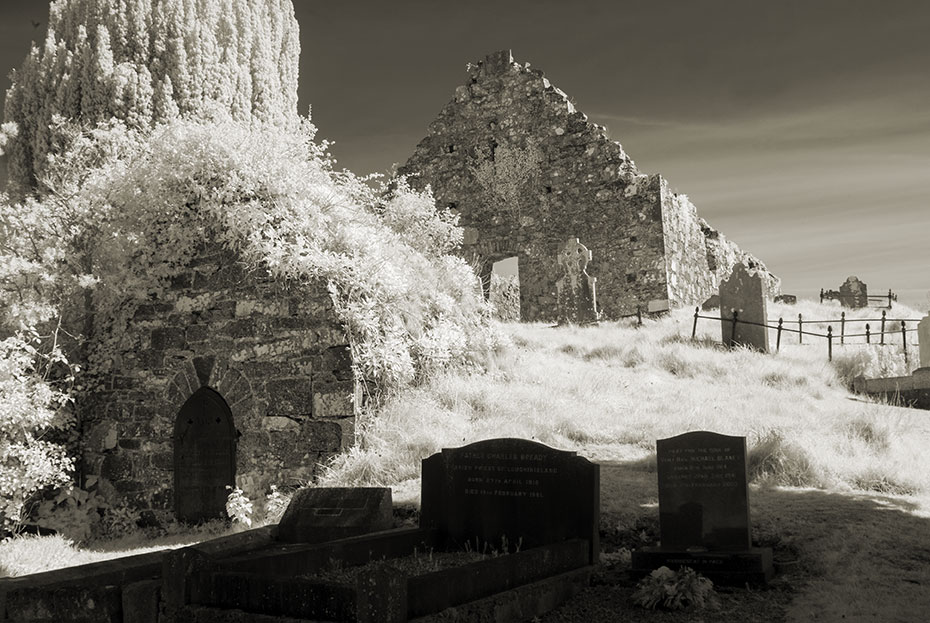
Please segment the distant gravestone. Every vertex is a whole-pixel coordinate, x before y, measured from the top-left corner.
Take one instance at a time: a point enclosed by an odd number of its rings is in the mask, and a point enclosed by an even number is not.
[[[868,306],[868,302],[867,285],[859,280],[856,276],[849,276],[839,289],[840,300],[843,306],[851,308],[863,308]]]
[[[714,294],[709,297],[702,303],[701,308],[704,311],[709,311],[720,307],[720,299],[719,294]]]
[[[762,278],[758,273],[750,273],[744,264],[740,263],[735,265],[730,275],[719,287],[722,339],[723,344],[730,347],[741,345],[748,346],[764,352],[768,352],[768,329],[763,326],[767,321],[765,290]],[[733,321],[734,311],[738,317],[734,327]]]
[[[574,538],[586,539],[590,544],[590,562],[596,564],[599,550],[598,531],[599,509],[599,466],[573,452],[557,450],[533,441],[509,438],[482,441],[459,448],[446,449],[423,460],[420,527],[435,528],[446,534],[451,548],[462,549],[467,541],[474,548],[483,548],[484,544],[499,549],[503,539],[524,549]]]
[[[581,324],[597,321],[596,300],[596,278],[587,274],[586,269],[588,263],[592,258],[592,253],[576,238],[570,238],[558,253],[557,262],[562,275],[556,282],[558,319],[559,324],[572,323]]]
[[[745,437],[729,436],[706,431],[696,431],[656,441],[661,547],[640,550],[634,554],[634,569],[646,571],[662,566],[690,566],[700,572],[723,581],[767,581],[772,575],[771,549],[751,548]]]
[[[922,370],[930,371],[930,315],[922,318],[918,324],[918,328],[919,368]]]
[[[647,306],[647,312],[651,314],[659,314],[669,312],[670,308],[670,301],[667,299],[656,299],[648,301]]]
[[[393,524],[391,489],[387,487],[353,488],[338,488],[311,487],[297,490],[278,525],[277,540],[294,543],[314,543],[390,529]]]
[[[797,296],[789,294],[779,294],[774,297],[774,302],[778,303],[782,303],[786,304],[793,305],[797,303]]]

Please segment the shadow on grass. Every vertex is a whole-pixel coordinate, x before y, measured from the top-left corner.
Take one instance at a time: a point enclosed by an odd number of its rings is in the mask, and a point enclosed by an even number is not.
[[[753,544],[773,549],[777,574],[770,586],[753,589],[721,589],[721,604],[717,612],[700,611],[658,614],[636,607],[630,600],[636,580],[622,571],[612,574],[603,586],[596,586],[541,621],[573,620],[582,611],[578,601],[585,599],[610,602],[614,618],[620,612],[631,621],[706,621],[709,614],[714,621],[877,621],[924,622],[930,609],[930,501],[858,491],[838,492],[806,488],[751,486],[749,492]],[[659,537],[658,496],[654,456],[631,462],[601,462],[601,519],[602,551],[609,552],[657,544]],[[584,610],[586,623],[619,620]]]

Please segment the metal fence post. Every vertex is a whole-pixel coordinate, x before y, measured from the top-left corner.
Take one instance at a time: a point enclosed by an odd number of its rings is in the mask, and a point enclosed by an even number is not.
[[[885,326],[886,318],[886,311],[884,310],[882,311],[881,326],[880,345],[884,345]]]
[[[694,318],[692,333],[692,340],[695,339],[696,335],[696,328],[698,319],[699,311],[699,307],[695,307]]]
[[[821,288],[820,293],[820,304],[822,304],[824,299],[824,290],[825,289]]]
[[[843,345],[845,340],[845,311],[844,311],[842,312],[841,313],[841,329],[840,344]]]
[[[870,344],[870,326],[868,323],[865,325],[866,339],[867,344]]]
[[[891,289],[889,287],[888,296],[888,309],[892,309],[892,300],[893,294]]]
[[[730,342],[728,346],[732,346],[736,341],[736,327],[738,320],[738,310],[732,308],[732,326]]]
[[[641,305],[637,305],[637,326],[641,327],[642,325],[642,307]]]
[[[778,323],[777,332],[776,348],[776,352],[779,352],[782,332],[783,326],[783,320],[780,316]]]
[[[802,344],[803,332],[803,323],[802,314],[800,313],[798,314],[799,332],[799,344]]]
[[[828,344],[828,360],[832,362],[832,339],[833,341],[832,326],[828,326],[827,334]]]
[[[908,362],[907,346],[906,335],[905,322],[903,319],[901,322],[902,342],[904,354],[905,365],[907,366]]]

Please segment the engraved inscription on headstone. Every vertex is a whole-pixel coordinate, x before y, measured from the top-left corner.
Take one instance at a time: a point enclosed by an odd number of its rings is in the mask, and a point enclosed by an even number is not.
[[[585,538],[592,544],[592,561],[598,545],[599,491],[599,467],[572,452],[557,450],[536,442],[519,439],[493,439],[443,451],[423,460],[422,477],[421,527],[438,528],[448,536],[451,547],[462,547],[466,541],[481,546],[500,547],[504,537],[512,546],[519,542],[523,549],[570,538]]]
[[[177,516],[180,521],[193,522],[226,517],[225,505],[228,493],[226,486],[235,485],[236,461],[236,430],[233,424],[231,411],[221,396],[210,388],[202,387],[191,395],[179,411],[174,428],[174,472],[175,504]]]
[[[704,549],[711,550],[749,550],[750,537],[745,438],[699,431],[657,441],[657,463],[659,494],[661,541],[662,549],[684,550]]]

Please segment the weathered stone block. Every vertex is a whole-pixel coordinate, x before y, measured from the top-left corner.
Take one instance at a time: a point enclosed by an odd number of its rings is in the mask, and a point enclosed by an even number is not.
[[[106,455],[103,461],[101,469],[101,476],[113,482],[131,478],[132,474],[132,460],[129,454],[125,452],[114,452]]]
[[[151,348],[156,350],[177,349],[184,348],[186,343],[185,338],[185,332],[183,328],[173,327],[162,327],[151,330]]]
[[[343,389],[342,391],[337,389],[332,391],[314,393],[313,398],[313,414],[314,418],[339,417],[344,417],[353,415],[355,411],[354,398],[354,392]]]
[[[304,377],[290,377],[268,380],[265,384],[265,391],[268,398],[269,410],[271,415],[310,415],[313,411],[314,398],[310,380]]]

